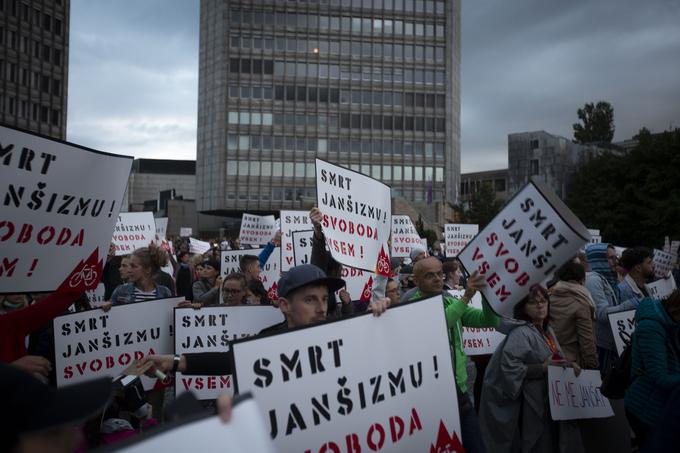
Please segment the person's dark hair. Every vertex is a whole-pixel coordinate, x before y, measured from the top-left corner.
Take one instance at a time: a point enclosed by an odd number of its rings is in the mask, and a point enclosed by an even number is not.
[[[247,286],[246,279],[243,273],[239,272],[233,272],[224,277],[222,284],[223,288],[226,282],[230,280],[238,280],[241,286],[244,291]]]
[[[460,264],[457,260],[453,259],[448,259],[443,262],[443,271],[444,275],[446,275],[459,269],[460,269]]]
[[[646,258],[652,258],[652,251],[645,247],[633,247],[635,248],[626,249],[622,254],[620,262],[623,267],[626,271],[631,271],[635,266],[644,262]]]
[[[548,291],[539,284],[533,284],[529,290],[529,294],[518,303],[517,303],[513,309],[513,317],[518,320],[524,320],[522,321],[532,322],[532,319],[525,313],[525,308],[530,298],[534,298],[537,295],[542,295],[548,302],[547,312],[548,314],[543,323],[543,329],[546,330],[549,324],[550,312],[550,303]]]
[[[268,294],[261,281],[257,280],[252,280],[247,286],[250,291],[260,300],[260,304],[269,304]]]
[[[572,260],[570,260],[562,266],[555,274],[558,279],[562,281],[573,281],[580,282],[584,281],[585,277],[585,270],[582,264],[577,263]]]
[[[327,263],[327,265],[326,274],[330,277],[337,277],[339,278],[342,274],[342,266],[339,262],[332,258],[330,258]]]
[[[240,258],[239,265],[241,272],[245,272],[247,267],[252,263],[254,262],[258,262],[259,260],[258,256],[252,255],[244,255]]]
[[[184,256],[189,255],[189,252],[187,251],[180,251],[177,255],[177,261],[181,261],[182,260]]]
[[[133,252],[132,255],[138,258],[143,268],[150,269],[153,274],[157,273],[161,268],[167,264],[168,259],[167,252],[166,252],[155,244],[150,244],[149,246],[138,249]]]

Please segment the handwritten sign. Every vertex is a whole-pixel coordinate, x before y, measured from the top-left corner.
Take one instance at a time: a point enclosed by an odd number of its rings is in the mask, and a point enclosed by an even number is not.
[[[447,257],[456,257],[463,249],[479,232],[479,226],[475,224],[445,224],[444,237],[445,235],[445,253]]]
[[[239,237],[241,245],[266,245],[272,238],[276,232],[276,221],[273,215],[261,216],[244,213],[242,219]]]
[[[629,310],[623,312],[613,313],[609,314],[609,320],[615,342],[617,353],[621,355],[625,347],[630,343],[632,335],[635,329],[635,316],[636,310]]]
[[[460,253],[458,258],[470,274],[477,270],[486,282],[482,292],[491,306],[499,315],[511,317],[514,305],[527,295],[530,287],[541,282],[550,276],[590,240],[590,236],[586,228],[548,187],[537,181],[531,181],[513,197],[503,209]]]
[[[596,370],[582,370],[577,378],[572,367],[563,368],[558,366],[548,366],[548,388],[552,420],[567,420],[610,417],[614,415],[609,400],[600,393],[601,381],[600,372]]]
[[[409,216],[405,215],[392,215],[392,230],[391,253],[391,257],[409,257],[412,249],[417,248],[427,250],[427,240],[420,237]]]
[[[282,272],[287,272],[291,267],[295,266],[294,247],[293,231],[308,231],[313,229],[313,227],[308,211],[298,211],[280,210],[281,238],[281,268]],[[311,242],[309,245],[311,251]]]
[[[49,139],[0,125],[0,179],[2,186],[2,208],[0,212],[0,293],[13,293],[55,291],[76,267],[82,266],[82,271],[76,279],[68,282],[69,288],[83,290],[95,288],[101,279],[102,271],[132,164],[132,158],[103,153],[68,143]]]

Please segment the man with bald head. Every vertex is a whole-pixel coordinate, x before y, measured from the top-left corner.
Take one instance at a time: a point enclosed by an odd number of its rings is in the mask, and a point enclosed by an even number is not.
[[[467,289],[461,299],[455,298],[444,290],[444,277],[442,264],[436,257],[428,257],[417,262],[414,267],[414,280],[418,290],[410,300],[414,300],[441,295],[443,299],[445,313],[453,355],[463,441],[467,452],[481,452],[485,451],[477,417],[467,393],[467,373],[466,366],[467,358],[463,350],[462,327],[498,327],[499,319],[484,299],[482,304],[483,309],[477,309],[469,306],[469,302],[479,288],[484,285],[484,278],[476,272],[469,277]]]

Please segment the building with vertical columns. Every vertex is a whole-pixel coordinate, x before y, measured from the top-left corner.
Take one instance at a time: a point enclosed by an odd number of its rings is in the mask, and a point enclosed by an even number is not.
[[[225,216],[239,211],[265,212],[299,208],[316,197],[314,159],[318,157],[382,180],[393,188],[393,193],[425,211],[444,201],[457,202],[460,176],[460,0],[301,0],[295,1],[241,0],[201,0],[196,188],[197,210]]]
[[[66,138],[69,24],[70,0],[0,0],[0,123],[28,130],[62,140]]]

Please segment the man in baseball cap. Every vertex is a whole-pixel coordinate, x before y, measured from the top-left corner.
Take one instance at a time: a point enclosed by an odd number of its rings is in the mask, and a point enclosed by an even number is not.
[[[101,378],[56,389],[44,384],[30,374],[6,364],[0,364],[0,398],[2,405],[0,420],[4,432],[0,439],[0,451],[39,452],[73,452],[83,440],[77,425],[104,409],[114,392],[111,378]]]

